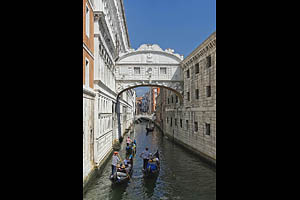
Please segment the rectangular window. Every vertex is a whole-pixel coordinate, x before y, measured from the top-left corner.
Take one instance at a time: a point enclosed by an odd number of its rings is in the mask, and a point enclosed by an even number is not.
[[[140,74],[140,67],[134,67],[134,74]]]
[[[175,126],[177,126],[177,119],[175,119]]]
[[[190,74],[189,69],[186,71],[187,77],[188,78],[190,78]]]
[[[188,120],[186,120],[186,129],[187,131],[189,127],[188,126]]]
[[[211,97],[211,86],[206,86],[206,89],[207,97]]]
[[[160,74],[167,74],[167,68],[165,67],[161,67],[160,70]]]
[[[195,66],[195,73],[198,74],[200,70],[199,69],[199,64],[198,62]]]
[[[190,94],[191,93],[187,92],[187,100],[190,101]]]
[[[182,119],[180,119],[180,126],[182,129]]]
[[[86,34],[88,38],[90,35],[90,14],[88,4],[86,6]]]
[[[209,123],[205,123],[206,132],[205,130],[206,135],[210,135],[210,130],[211,132],[210,128],[210,124]]]
[[[170,98],[172,99],[171,101],[173,104],[173,96]]]
[[[194,122],[194,131],[197,132],[198,130],[198,122]]]
[[[196,89],[195,91],[196,99],[199,99],[199,89]]]
[[[170,104],[170,101],[168,97],[168,104]]]
[[[89,69],[89,61],[87,58],[85,61],[85,86],[88,87],[89,87],[89,74],[90,76]]]
[[[171,117],[170,125],[172,128],[172,119]]]
[[[168,116],[167,118],[167,123],[169,123]]]
[[[178,103],[178,96],[176,94],[176,103]]]
[[[207,63],[207,67],[208,69],[211,65],[211,56],[207,56],[206,59]]]

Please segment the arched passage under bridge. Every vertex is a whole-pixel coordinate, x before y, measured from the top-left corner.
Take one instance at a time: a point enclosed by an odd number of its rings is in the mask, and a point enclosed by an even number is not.
[[[127,52],[119,55],[119,57],[116,63],[116,87],[118,95],[117,98],[116,110],[118,127],[119,137],[123,134],[121,133],[120,116],[120,108],[118,103],[120,94],[125,91],[138,87],[145,86],[165,88],[170,90],[174,92],[179,98],[181,103],[183,100],[182,92],[183,90],[183,76],[182,69],[180,63],[183,59],[183,55],[176,54],[173,49],[167,49],[163,50],[156,44],[142,44],[137,50],[131,49]]]

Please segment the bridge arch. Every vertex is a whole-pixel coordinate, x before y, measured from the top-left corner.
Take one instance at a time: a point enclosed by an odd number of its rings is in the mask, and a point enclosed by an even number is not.
[[[117,95],[117,100],[121,94],[126,91],[132,89],[139,87],[155,87],[164,88],[170,90],[176,94],[179,98],[180,102],[184,103],[183,102],[183,96],[181,92],[173,88],[162,85],[152,84],[145,84],[141,85],[129,86],[128,87],[120,91]]]

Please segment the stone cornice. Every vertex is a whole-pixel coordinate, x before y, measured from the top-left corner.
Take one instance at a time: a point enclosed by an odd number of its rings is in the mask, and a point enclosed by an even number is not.
[[[95,91],[91,88],[86,88],[84,85],[83,88],[83,94],[89,95],[95,97],[96,95]]]
[[[203,42],[190,54],[181,62],[181,64],[184,68],[185,67],[193,62],[204,54],[209,50],[216,47],[216,32],[214,32]]]
[[[131,56],[141,54],[145,54],[149,53],[162,55],[169,56],[173,58],[176,58],[174,59],[180,63],[181,61],[182,63],[182,59],[179,54],[176,54],[165,51],[153,50],[134,50],[132,51],[131,51],[125,54],[121,55],[120,56],[117,62],[120,61],[125,58]]]
[[[128,31],[127,25],[124,8],[123,0],[120,0],[122,11],[122,15],[125,28],[126,32],[127,41],[128,45],[128,48],[131,48],[130,43]]]
[[[83,43],[83,47],[93,59],[94,61],[94,55],[93,54],[88,48],[85,43]]]
[[[94,84],[98,86],[99,86],[99,88],[95,88],[95,91],[103,94],[108,95],[101,90],[104,90],[111,94],[112,95],[111,98],[114,98],[112,97],[117,95],[117,93],[112,90],[112,89],[107,86],[100,80],[94,80]],[[103,88],[105,89],[102,89]]]
[[[133,66],[140,65],[138,66],[142,65],[140,66],[145,65],[156,66],[160,65],[159,66],[163,65],[170,66],[168,65],[173,66],[179,66],[180,64],[181,63],[176,64],[178,63],[119,63],[115,66],[123,65],[127,65],[130,66],[135,65]]]

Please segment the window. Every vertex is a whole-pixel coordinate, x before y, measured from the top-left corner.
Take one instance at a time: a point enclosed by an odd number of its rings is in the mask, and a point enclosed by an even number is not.
[[[195,91],[196,99],[199,99],[199,89],[196,89]]]
[[[187,78],[190,78],[189,68],[186,72],[187,76]]]
[[[170,98],[172,99],[171,101],[173,104],[173,96]]]
[[[211,56],[207,56],[206,59],[207,63],[207,67],[208,69],[211,65]]]
[[[199,64],[198,62],[195,66],[195,73],[198,74],[200,70],[199,69]]]
[[[90,60],[86,59],[85,64],[85,86],[88,87],[89,87],[89,61]]]
[[[180,126],[182,129],[182,119],[180,119]]]
[[[134,74],[140,74],[140,67],[134,67]]]
[[[206,89],[207,97],[211,97],[211,86],[206,86]]]
[[[170,125],[172,128],[172,119],[171,117]]]
[[[188,130],[188,120],[186,120],[186,130]]]
[[[187,100],[190,101],[190,94],[191,93],[187,92]]]
[[[170,104],[170,101],[168,97],[168,104]]]
[[[176,103],[178,103],[178,96],[176,94]]]
[[[175,126],[177,126],[177,119],[175,119]]]
[[[167,118],[167,123],[169,123],[168,116]]]
[[[194,122],[194,131],[197,132],[198,130],[198,122]]]
[[[165,67],[161,67],[160,70],[160,74],[167,74],[167,68]]]
[[[86,34],[88,38],[90,35],[90,14],[88,4],[86,6]]]
[[[210,124],[209,123],[205,123],[206,132],[205,130],[206,135],[210,135]]]

